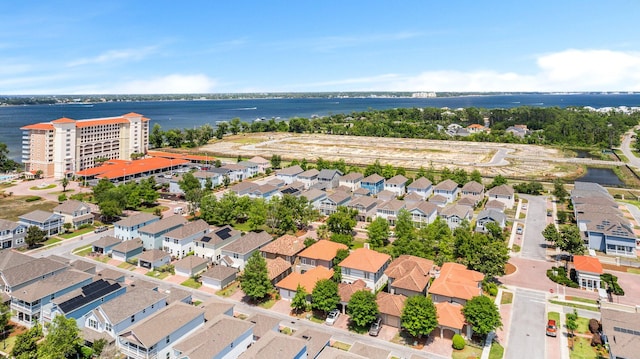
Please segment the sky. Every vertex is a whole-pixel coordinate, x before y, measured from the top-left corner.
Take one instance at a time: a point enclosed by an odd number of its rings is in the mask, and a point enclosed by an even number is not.
[[[473,0],[439,1],[418,0],[396,1],[361,0],[285,1],[165,1],[161,0],[45,1],[22,0],[5,4],[0,12],[0,95],[236,93],[273,92],[422,91],[493,92],[533,91],[554,92],[607,91],[640,91],[640,31],[637,25],[640,0],[560,0],[517,1]]]

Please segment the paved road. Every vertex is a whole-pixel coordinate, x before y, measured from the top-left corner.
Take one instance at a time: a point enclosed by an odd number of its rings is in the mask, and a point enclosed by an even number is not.
[[[547,225],[546,220],[546,197],[520,194],[520,197],[524,199],[528,200],[527,208],[526,212],[525,225],[523,233],[523,241],[520,256],[528,259],[547,260],[546,251],[546,242],[542,234],[542,232]]]
[[[640,158],[636,157],[632,150],[630,145],[631,143],[631,136],[635,134],[634,132],[635,128],[630,131],[624,134],[622,142],[620,148],[625,156],[627,157],[629,161],[628,164],[637,168],[640,168]]]
[[[505,354],[505,359],[535,359],[547,357],[546,352],[545,327],[546,323],[546,300],[544,292],[534,291],[517,288],[514,294],[511,322],[510,324],[508,345]]]

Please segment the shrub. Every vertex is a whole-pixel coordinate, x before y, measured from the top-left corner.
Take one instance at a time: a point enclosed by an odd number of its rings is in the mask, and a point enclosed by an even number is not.
[[[494,297],[497,295],[498,291],[497,285],[493,282],[490,282],[485,280],[485,281],[482,282],[482,287],[483,291],[487,292],[489,295]]]
[[[63,202],[67,200],[67,198],[66,194],[60,194],[58,197],[58,202],[62,203]]]
[[[460,350],[464,349],[464,348],[466,344],[464,338],[459,334],[455,334],[453,337],[452,342],[453,349]]]
[[[591,342],[591,346],[599,346],[603,344],[602,341],[601,337],[598,333],[594,333],[592,336]]]
[[[37,196],[30,196],[25,199],[26,202],[32,202],[37,201],[41,199],[41,197]]]
[[[600,329],[600,325],[597,319],[590,319],[589,322],[589,329],[592,334],[594,334],[599,333]]]
[[[578,288],[579,284],[571,280],[567,276],[566,271],[564,267],[552,267],[551,269],[547,270],[546,274],[549,279],[556,283],[567,286],[573,288]],[[554,271],[557,273],[554,275]]]

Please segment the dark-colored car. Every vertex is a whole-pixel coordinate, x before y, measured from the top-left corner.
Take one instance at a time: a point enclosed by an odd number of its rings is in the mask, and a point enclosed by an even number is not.
[[[546,329],[546,334],[547,336],[556,337],[557,335],[557,330],[556,321],[554,320],[548,320],[548,321]]]
[[[381,328],[381,318],[379,317],[377,317],[375,321],[371,324],[369,332],[369,335],[374,336],[378,336],[379,333]]]

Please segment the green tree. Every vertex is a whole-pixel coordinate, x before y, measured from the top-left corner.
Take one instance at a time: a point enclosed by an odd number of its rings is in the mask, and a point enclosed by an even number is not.
[[[5,143],[0,143],[0,172],[8,172],[20,169],[20,164],[13,160],[8,157],[9,152],[8,147]]]
[[[368,177],[372,174],[376,174],[381,175],[382,173],[383,168],[378,159],[376,159],[376,160],[373,164],[369,165],[365,168],[364,175],[364,177]]]
[[[492,181],[487,187],[488,189],[499,186],[505,184],[507,184],[507,181],[505,177],[501,175],[498,175],[494,177]]]
[[[546,241],[548,241],[556,245],[559,243],[560,239],[560,234],[557,229],[555,225],[553,223],[549,223],[545,228],[542,233],[542,234]]]
[[[558,245],[560,249],[569,253],[572,255],[582,255],[585,251],[585,247],[580,235],[578,227],[574,225],[566,225],[561,228],[560,233],[560,241]]]
[[[259,251],[255,251],[250,257],[247,262],[243,273],[240,278],[240,286],[244,293],[250,298],[255,301],[262,300],[273,290],[273,286],[269,279],[266,262]]]
[[[99,206],[101,215],[104,221],[109,222],[118,217],[122,215],[123,210],[118,201],[114,200],[108,200],[100,203]]]
[[[570,336],[572,337],[574,336],[574,332],[578,327],[577,318],[578,320],[578,314],[576,309],[574,309],[573,313],[567,313],[566,316],[566,324],[565,324],[567,328],[570,332]]]
[[[469,179],[472,181],[479,182],[477,183],[482,183],[482,176],[479,170],[475,169],[470,173]]]
[[[495,222],[491,221],[485,224],[485,229],[487,230],[487,234],[490,239],[497,241],[504,241],[505,239],[504,234],[502,228]]]
[[[335,309],[340,302],[340,297],[338,293],[338,286],[336,282],[332,280],[328,279],[324,279],[317,282],[312,292],[312,309],[319,310],[326,314],[327,313],[332,310]]]
[[[163,131],[162,133],[161,127],[157,122],[152,128],[151,132],[149,135],[149,142],[153,148],[159,148],[163,146],[164,138]]]
[[[483,336],[485,336],[497,328],[502,327],[501,317],[498,308],[490,298],[483,295],[474,297],[465,304],[462,310],[467,323],[471,324],[473,331]]]
[[[378,305],[377,304],[375,294],[367,290],[358,290],[352,296],[347,307],[347,312],[349,315],[352,323],[359,327],[365,327],[375,320],[379,313]]]
[[[44,241],[46,234],[47,233],[39,228],[40,227],[35,226],[31,226],[27,228],[27,234],[26,232],[25,243],[29,246],[27,247],[32,248],[38,243],[40,243]]]
[[[378,248],[384,246],[388,240],[390,232],[388,221],[382,217],[376,217],[367,228],[368,240],[370,244],[373,248]]]
[[[249,208],[247,222],[251,230],[256,230],[262,226],[265,225],[266,221],[267,211],[267,207],[263,198],[259,198],[254,200]]]
[[[241,127],[240,125],[241,121],[240,118],[236,118],[238,117],[231,119],[229,129],[233,135],[235,135],[239,133]]]
[[[79,354],[80,347],[83,341],[80,335],[79,329],[74,318],[67,319],[62,315],[57,315],[47,327],[48,331],[44,341],[38,350],[38,358],[52,359],[67,358],[73,357]]]
[[[293,309],[297,315],[297,313],[305,311],[307,307],[307,298],[306,300],[307,294],[306,289],[299,284],[298,285],[296,291],[296,293],[292,299],[291,304],[292,309]]]
[[[436,308],[431,299],[423,295],[416,295],[406,299],[404,309],[403,307],[401,318],[402,325],[413,337],[421,337],[425,335],[429,335],[436,327],[438,325]]]
[[[25,332],[17,336],[14,346],[11,352],[11,356],[17,359],[38,359],[38,353],[37,342],[43,337],[43,333],[42,328],[38,322],[34,326]]]
[[[557,199],[561,203],[565,201],[565,200],[569,195],[569,194],[565,188],[564,185],[563,181],[561,179],[557,178],[558,179],[555,179],[553,183],[554,187],[552,193]]]
[[[110,199],[109,192],[116,187],[112,182],[105,178],[99,180],[97,184],[93,188],[93,196],[98,204],[102,202]]]
[[[217,124],[215,132],[215,137],[218,139],[222,139],[224,136],[228,131],[229,126],[228,123],[224,122],[221,122]]]
[[[6,304],[2,303],[0,303],[0,328],[2,335],[2,341],[6,340],[5,333],[11,317],[11,312]]]
[[[281,163],[282,159],[280,155],[274,154],[271,157],[270,162],[273,169],[280,169],[281,167]]]
[[[356,224],[356,217],[359,212],[355,209],[351,209],[344,206],[338,206],[337,211],[329,216],[326,222],[329,230],[330,231],[335,234],[340,234],[351,235]]]
[[[208,193],[209,192],[213,189],[213,184],[212,180],[210,176],[208,176],[205,181],[205,189]]]
[[[396,220],[394,229],[395,233],[395,237],[399,239],[404,239],[413,240],[417,238],[416,230],[414,226],[410,212],[405,209],[401,209],[398,213]]]
[[[65,175],[60,181],[61,185],[63,188],[63,192],[66,192],[66,189],[69,184],[69,180]]]
[[[94,354],[94,355],[99,357],[103,351],[103,349],[107,346],[108,342],[105,338],[101,338],[94,341],[92,347]]]

